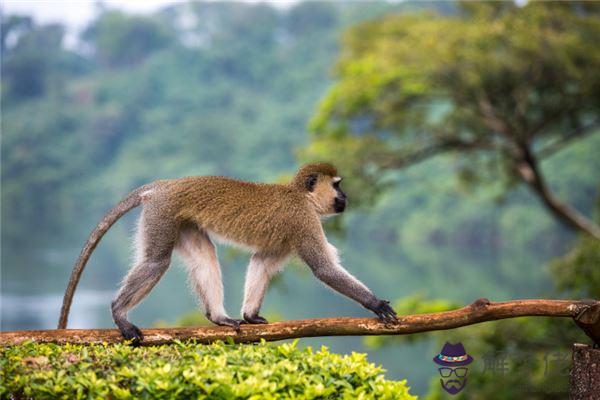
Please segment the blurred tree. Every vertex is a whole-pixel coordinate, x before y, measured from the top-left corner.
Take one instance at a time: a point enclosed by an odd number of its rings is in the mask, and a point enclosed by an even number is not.
[[[83,59],[62,49],[62,44],[64,33],[64,28],[56,24],[37,26],[29,17],[17,16],[2,17],[2,34],[1,38],[2,60],[3,104],[10,104],[20,101],[44,95],[48,89],[54,88],[60,91],[61,83],[66,75],[77,75],[84,69],[85,63]]]
[[[519,182],[526,183],[554,216],[571,228],[600,239],[600,227],[554,195],[540,166],[541,159],[550,156],[577,138],[596,132],[600,126],[600,75],[597,70],[600,63],[600,21],[597,7],[571,3],[532,3],[522,7],[509,3],[465,3],[458,17],[433,17],[429,15],[396,15],[358,25],[347,33],[336,72],[337,82],[322,102],[318,113],[312,122],[313,142],[304,153],[310,158],[335,157],[335,161],[370,184],[381,189],[386,187],[382,172],[396,170],[446,152],[461,153],[461,174],[468,182],[496,178],[499,170],[505,178],[507,187]]]
[[[328,30],[337,23],[338,16],[335,8],[332,4],[324,2],[302,2],[295,7],[287,14],[286,23],[287,28],[292,36],[308,34],[309,32],[318,33],[319,31]]]
[[[552,262],[550,265],[558,289],[567,293],[572,296],[583,298],[598,298],[600,294],[600,260],[600,245],[597,241],[587,237],[580,237],[577,243],[569,253],[562,257]]]
[[[3,16],[2,17],[2,28],[0,31],[0,41],[1,45],[0,48],[3,54],[9,46],[11,40],[16,43],[18,37],[32,29],[33,23],[31,17],[18,15]]]
[[[162,24],[155,19],[141,16],[132,16],[116,11],[106,11],[90,26],[83,32],[82,38],[91,44],[100,63],[109,67],[118,67],[135,65],[154,52],[168,46],[174,38],[172,33]]]
[[[210,73],[214,75],[225,75],[238,84],[245,85],[256,85],[264,88],[277,72],[274,67],[278,22],[278,12],[266,4],[262,4],[251,7],[241,7],[235,3],[224,4],[220,6],[211,6],[204,3],[194,3],[194,9],[199,21],[199,29],[207,39],[206,55],[213,68]],[[225,27],[228,29],[215,29]]]

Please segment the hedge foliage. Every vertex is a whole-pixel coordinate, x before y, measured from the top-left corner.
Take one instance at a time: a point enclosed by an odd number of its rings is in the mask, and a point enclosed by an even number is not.
[[[0,349],[0,395],[1,399],[18,398],[53,399],[139,399],[208,398],[223,399],[240,398],[257,399],[284,398],[305,399],[322,398],[365,399],[370,398],[393,399],[417,399],[410,395],[405,381],[389,381],[384,378],[382,369],[368,362],[365,354],[354,353],[345,356],[329,353],[325,347],[315,352],[311,348],[297,349],[296,342],[279,345],[264,343],[253,345],[239,345],[220,343],[204,345],[191,342],[149,347],[132,347],[124,344],[108,345],[61,345],[29,343]]]

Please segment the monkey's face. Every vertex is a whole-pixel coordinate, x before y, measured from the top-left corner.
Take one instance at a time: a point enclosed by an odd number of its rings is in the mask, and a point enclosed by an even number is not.
[[[340,187],[341,177],[333,177],[321,175],[310,175],[307,186],[309,189],[309,195],[312,199],[319,214],[324,215],[328,215],[341,213],[345,210],[347,203],[347,197]]]
[[[340,213],[344,211],[346,207],[347,203],[347,197],[340,187],[340,182],[341,184],[342,178],[340,177],[334,177],[332,180],[332,186],[336,193],[334,198],[333,207],[335,213]]]

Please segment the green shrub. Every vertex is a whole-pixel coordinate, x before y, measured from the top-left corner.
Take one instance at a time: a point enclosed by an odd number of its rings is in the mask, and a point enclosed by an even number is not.
[[[385,380],[381,368],[367,362],[365,354],[353,353],[347,356],[332,354],[324,347],[316,353],[310,348],[299,350],[294,343],[275,345],[262,342],[256,345],[238,345],[219,343],[208,345],[189,343],[137,348],[122,344],[110,345],[61,345],[29,343],[0,349],[0,398],[71,399],[92,398],[96,399],[249,398],[255,399],[272,398],[416,399],[408,393],[406,382]]]

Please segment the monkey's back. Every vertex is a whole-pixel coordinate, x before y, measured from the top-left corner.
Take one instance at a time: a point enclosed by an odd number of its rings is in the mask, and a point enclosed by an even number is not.
[[[290,185],[270,184],[247,182],[225,177],[190,177],[159,182],[156,192],[150,197],[148,205],[154,208],[164,209],[173,216],[179,224],[194,223],[214,236],[261,252],[279,252],[284,249],[290,251],[292,247],[291,238],[297,237],[299,231],[319,217],[310,208],[306,196]]]

